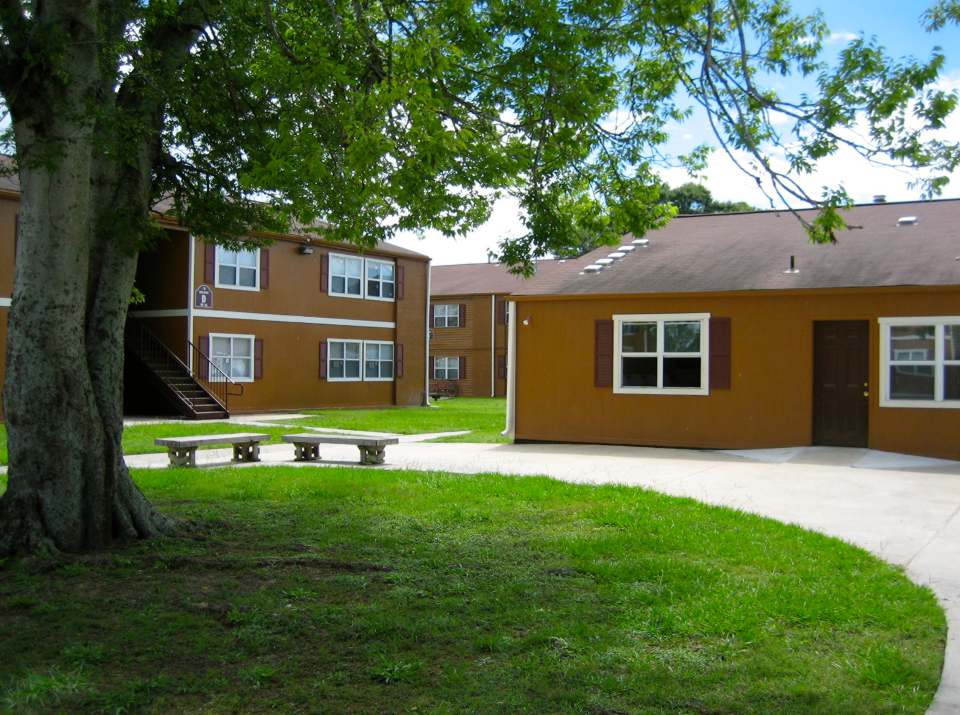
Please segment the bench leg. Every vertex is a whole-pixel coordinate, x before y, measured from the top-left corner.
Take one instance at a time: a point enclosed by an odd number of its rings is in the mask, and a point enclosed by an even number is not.
[[[234,454],[233,458],[233,462],[259,462],[260,447],[258,442],[250,442],[248,443],[241,443],[233,445]]]
[[[319,445],[308,443],[294,443],[295,453],[295,461],[302,462],[310,462],[319,460]]]
[[[384,464],[385,458],[385,448],[379,448],[363,446],[359,446],[360,454],[360,463],[366,465],[379,465]]]
[[[171,467],[196,467],[196,455],[197,447],[168,447],[168,454]]]

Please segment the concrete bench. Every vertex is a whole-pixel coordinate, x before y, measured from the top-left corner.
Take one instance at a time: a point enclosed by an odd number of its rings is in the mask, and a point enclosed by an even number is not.
[[[386,446],[400,443],[397,438],[356,437],[346,435],[340,436],[320,435],[312,433],[283,435],[281,439],[285,442],[294,444],[295,450],[295,460],[301,462],[317,461],[319,457],[319,444],[345,444],[356,445],[360,452],[360,463],[366,465],[378,465],[384,463]]]
[[[192,467],[196,466],[196,452],[199,446],[220,445],[233,445],[233,462],[259,462],[260,442],[270,439],[270,435],[253,433],[236,433],[196,436],[157,438],[155,444],[167,447],[170,462],[170,466],[183,466]]]

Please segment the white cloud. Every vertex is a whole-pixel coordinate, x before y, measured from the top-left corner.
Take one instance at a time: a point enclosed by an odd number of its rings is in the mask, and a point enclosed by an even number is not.
[[[826,41],[830,44],[846,43],[858,39],[859,35],[852,32],[831,32]]]

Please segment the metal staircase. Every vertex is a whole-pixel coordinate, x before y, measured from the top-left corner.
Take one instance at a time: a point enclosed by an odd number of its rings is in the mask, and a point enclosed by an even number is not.
[[[192,419],[220,419],[229,417],[228,401],[231,396],[237,397],[243,394],[243,385],[235,382],[193,344],[187,340],[187,347],[191,354],[193,371],[174,353],[142,322],[134,318],[129,318],[125,335],[125,345],[128,355],[136,358],[150,375],[158,389],[172,406],[185,417]]]

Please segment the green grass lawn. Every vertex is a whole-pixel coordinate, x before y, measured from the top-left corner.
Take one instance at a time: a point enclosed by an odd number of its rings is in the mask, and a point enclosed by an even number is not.
[[[501,398],[456,398],[439,401],[429,408],[417,407],[366,409],[309,410],[310,417],[298,420],[282,420],[290,426],[275,428],[234,424],[191,421],[156,424],[136,424],[125,428],[123,441],[125,454],[139,454],[164,451],[153,443],[156,438],[204,434],[221,434],[241,432],[257,432],[271,434],[271,442],[279,442],[280,435],[297,431],[303,426],[309,426],[406,434],[445,432],[470,430],[470,434],[436,440],[452,442],[508,442],[506,438],[500,435],[505,423],[505,400]],[[0,423],[0,464],[7,464],[6,427]]]
[[[469,434],[457,437],[442,438],[436,441],[457,442],[508,442],[500,433],[504,430],[506,402],[504,398],[453,398],[434,402],[430,408],[412,407],[377,409],[323,410],[305,410],[310,417],[297,421],[298,424],[321,427],[407,434],[416,434],[470,430]]]
[[[0,710],[69,712],[568,713],[611,715],[626,713],[922,713],[935,691],[942,660],[946,622],[930,591],[911,584],[900,571],[840,541],[764,519],[632,488],[567,485],[553,480],[337,468],[258,467],[238,469],[137,471],[134,478],[158,505],[194,525],[179,538],[140,543],[102,555],[4,565],[0,570]]]

